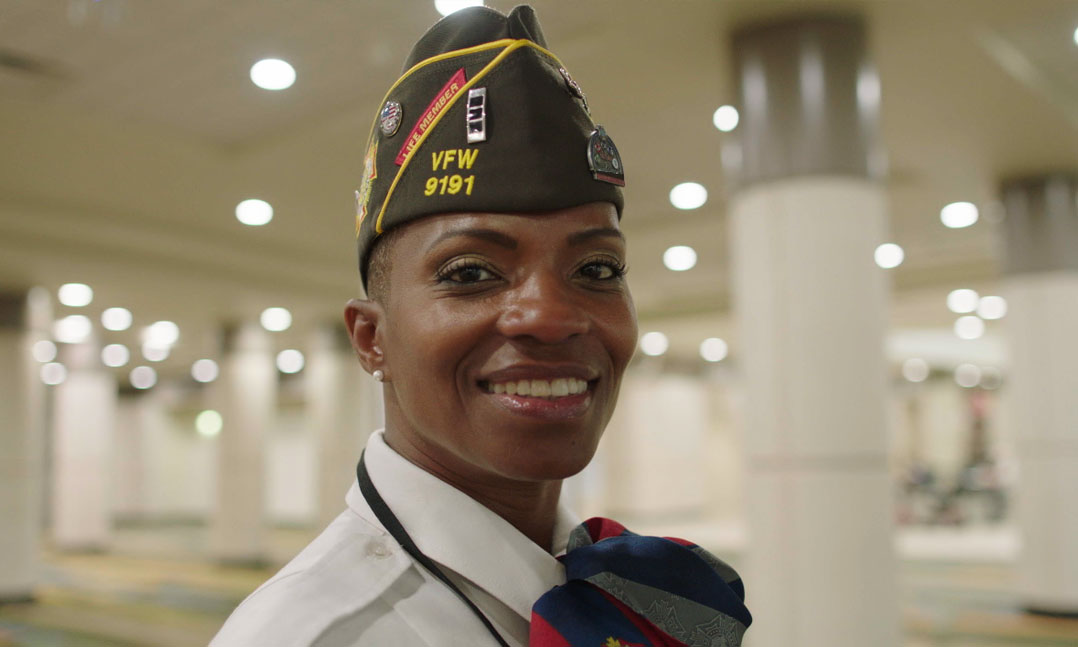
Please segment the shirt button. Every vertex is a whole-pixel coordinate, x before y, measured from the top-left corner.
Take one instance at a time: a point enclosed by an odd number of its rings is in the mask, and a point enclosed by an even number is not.
[[[369,544],[367,551],[370,556],[380,559],[383,559],[391,555],[391,551],[380,541],[376,541]]]

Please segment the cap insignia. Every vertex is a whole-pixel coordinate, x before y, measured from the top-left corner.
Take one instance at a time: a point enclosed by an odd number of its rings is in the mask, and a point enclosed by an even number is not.
[[[486,128],[486,99],[487,91],[486,87],[471,88],[468,93],[467,102],[466,122],[467,142],[471,144],[486,141],[487,137]]]
[[[435,96],[420,117],[406,139],[395,160],[395,164],[400,166],[418,144],[423,135],[450,101],[466,83],[465,68],[459,68]]]
[[[625,186],[624,172],[621,158],[613,141],[606,133],[602,126],[597,126],[589,137],[587,155],[589,166],[595,179],[620,186]]]
[[[362,180],[360,189],[355,193],[357,214],[356,217],[356,224],[357,232],[368,211],[368,204],[374,180],[377,176],[377,165],[376,163],[378,142],[373,142],[368,149],[365,160]]]
[[[571,76],[565,67],[560,67],[559,71],[566,83],[568,91],[574,96],[580,99],[586,112],[590,115],[590,111],[586,97],[580,86]]]
[[[400,103],[395,101],[387,101],[380,114],[380,127],[381,131],[385,137],[390,137],[395,134],[398,130],[402,121],[403,113],[403,109]]]

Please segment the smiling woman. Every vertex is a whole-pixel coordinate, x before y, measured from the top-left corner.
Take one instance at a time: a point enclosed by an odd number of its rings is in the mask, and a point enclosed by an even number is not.
[[[562,482],[589,464],[615,407],[622,377],[637,345],[636,315],[625,277],[627,244],[620,228],[624,166],[611,137],[594,121],[583,91],[550,51],[530,7],[519,7],[507,16],[483,7],[461,10],[438,23],[415,46],[402,76],[387,94],[369,137],[355,221],[361,273],[369,298],[349,301],[344,318],[361,366],[382,383],[386,429],[373,432],[358,465],[356,483],[347,495],[348,509],[292,562],[239,606],[212,645],[606,645],[738,645],[750,621],[740,579],[731,568],[689,541],[637,536],[612,521],[595,518],[582,524],[560,500]]]
[[[529,495],[550,502],[544,511],[517,511],[521,524],[536,526],[533,540],[546,548],[550,544],[560,479],[579,472],[590,460],[614,408],[621,377],[634,351],[637,333],[632,300],[624,280],[625,242],[617,228],[616,210],[609,203],[594,203],[540,215],[456,214],[421,220],[406,226],[394,241],[394,260],[387,280],[392,287],[386,302],[352,301],[346,314],[361,361],[369,371],[381,368],[385,373],[386,442],[405,457],[498,512],[514,507],[498,501],[508,492],[530,490]],[[570,394],[568,380],[584,382],[584,391]]]

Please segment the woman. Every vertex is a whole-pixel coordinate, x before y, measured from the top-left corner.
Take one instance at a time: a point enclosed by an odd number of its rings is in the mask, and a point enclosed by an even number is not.
[[[371,436],[347,499],[349,508],[301,554],[239,606],[213,645],[738,645],[749,618],[736,572],[688,542],[636,537],[610,521],[592,520],[582,526],[559,501],[561,482],[588,464],[614,408],[621,377],[635,349],[637,330],[632,300],[625,282],[626,242],[619,229],[624,174],[614,142],[593,121],[584,94],[546,45],[531,8],[519,7],[506,17],[485,7],[461,11],[436,24],[415,46],[400,80],[387,93],[369,138],[362,187],[357,193],[357,232],[361,274],[370,299],[349,301],[344,315],[359,362],[382,384],[387,427]]]

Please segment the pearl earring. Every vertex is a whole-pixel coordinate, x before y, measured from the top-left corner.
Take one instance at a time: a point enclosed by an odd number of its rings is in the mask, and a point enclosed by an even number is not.
[[[384,372],[380,369],[376,369],[378,370],[373,371],[372,376],[376,381],[381,382],[384,380]]]

